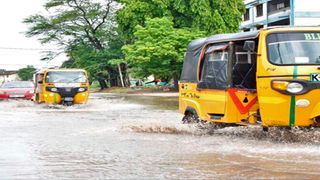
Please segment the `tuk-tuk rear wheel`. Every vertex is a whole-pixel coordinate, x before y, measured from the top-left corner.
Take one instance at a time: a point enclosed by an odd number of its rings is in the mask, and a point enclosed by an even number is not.
[[[190,124],[188,123],[199,123],[200,121],[199,117],[196,115],[190,112],[186,114],[182,119],[182,123],[186,124],[186,123]]]

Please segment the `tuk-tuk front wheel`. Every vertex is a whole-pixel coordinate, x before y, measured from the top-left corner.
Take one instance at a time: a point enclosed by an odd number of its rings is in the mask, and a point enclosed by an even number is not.
[[[66,106],[72,106],[73,104],[73,102],[71,101],[63,101],[62,104]]]
[[[37,93],[35,95],[35,101],[34,102],[38,104],[40,104],[40,95],[41,94]]]

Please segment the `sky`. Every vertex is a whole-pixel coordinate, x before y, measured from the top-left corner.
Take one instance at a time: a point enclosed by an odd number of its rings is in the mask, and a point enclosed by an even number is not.
[[[17,70],[24,67],[28,65],[32,65],[38,68],[42,68],[55,66],[59,66],[66,59],[65,55],[61,55],[49,62],[40,61],[44,54],[37,49],[55,49],[59,48],[52,45],[43,45],[38,41],[36,37],[27,38],[24,34],[28,28],[26,24],[22,23],[23,19],[31,15],[45,12],[43,5],[45,2],[45,0],[2,0],[0,3],[0,63],[0,69],[13,70]]]

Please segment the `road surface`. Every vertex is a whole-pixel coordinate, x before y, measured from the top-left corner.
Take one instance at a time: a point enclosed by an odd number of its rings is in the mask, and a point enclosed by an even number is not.
[[[320,175],[320,134],[319,130],[306,131],[295,129],[289,132],[272,130],[267,134],[263,133],[260,127],[233,127],[222,129],[204,129],[194,125],[181,124],[181,116],[177,111],[177,97],[163,97],[132,95],[98,94],[91,94],[88,104],[70,107],[37,105],[29,101],[19,101],[13,100],[0,102],[0,179],[273,179],[318,179]]]

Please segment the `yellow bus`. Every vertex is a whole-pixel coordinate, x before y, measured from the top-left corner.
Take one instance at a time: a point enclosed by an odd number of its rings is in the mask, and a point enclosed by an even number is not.
[[[87,102],[89,94],[89,83],[86,70],[81,69],[46,69],[38,72],[34,75],[35,91],[34,101],[38,103],[57,104],[69,105],[76,104],[83,104]]]
[[[228,124],[260,124],[264,127],[275,126],[319,126],[320,120],[320,27],[271,27],[257,31],[215,35],[195,40],[190,43],[186,52],[179,87],[179,111],[184,114],[183,122],[202,120],[208,122]]]

